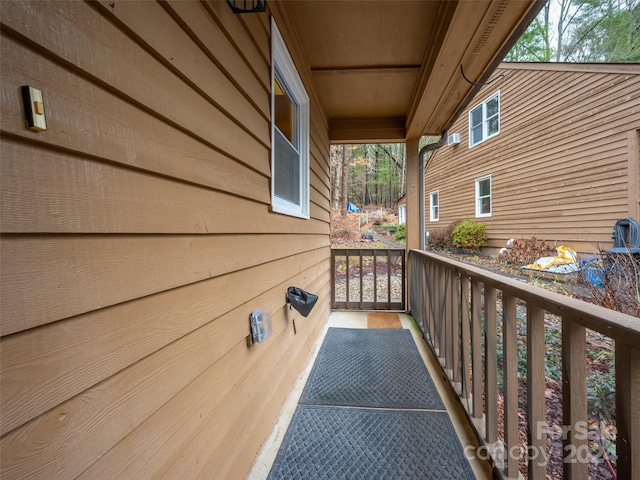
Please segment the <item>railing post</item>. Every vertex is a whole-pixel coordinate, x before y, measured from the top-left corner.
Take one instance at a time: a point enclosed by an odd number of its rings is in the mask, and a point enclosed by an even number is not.
[[[503,308],[503,395],[504,433],[506,460],[506,466],[505,473],[508,478],[518,478],[518,473],[520,444],[518,436],[518,363],[517,340],[517,298],[503,292],[502,298]]]
[[[406,284],[407,274],[407,256],[406,251],[400,256],[401,260],[401,296],[402,294],[401,303],[401,309],[406,311],[407,303],[407,288]]]
[[[632,347],[620,341],[615,341],[616,392],[616,415],[617,437],[616,442],[617,464],[617,478],[622,479],[630,478],[635,480],[640,478],[640,350]]]
[[[582,480],[587,478],[588,470],[588,436],[586,390],[586,331],[585,327],[575,322],[573,318],[563,316],[562,321],[562,384],[563,428],[568,433],[564,436],[564,455],[563,466],[564,478],[572,480]]]
[[[527,410],[528,432],[528,443],[530,447],[528,453],[528,480],[544,480],[546,476],[546,428],[545,413],[545,391],[546,387],[545,374],[545,347],[544,312],[541,308],[527,304]]]

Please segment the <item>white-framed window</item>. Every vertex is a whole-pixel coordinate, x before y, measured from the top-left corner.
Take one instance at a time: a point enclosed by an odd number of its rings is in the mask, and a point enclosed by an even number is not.
[[[435,191],[430,193],[430,222],[434,222],[439,220],[439,191]]]
[[[309,218],[309,98],[275,22],[272,16],[272,83],[271,87],[272,135],[271,161],[272,173],[271,189],[272,193],[272,211],[302,218]]]
[[[500,130],[500,92],[498,91],[476,106],[469,112],[469,147],[472,147],[490,138],[499,134]]]
[[[492,212],[491,185],[491,175],[475,179],[476,212],[476,217],[490,217]]]
[[[398,223],[401,224],[406,224],[406,205],[401,205],[400,207],[399,205],[398,219]]]

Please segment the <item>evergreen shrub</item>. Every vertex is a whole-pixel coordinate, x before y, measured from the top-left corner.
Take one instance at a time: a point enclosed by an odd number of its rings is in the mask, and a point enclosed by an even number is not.
[[[406,243],[406,225],[404,224],[398,224],[396,228],[396,233],[394,234],[394,238],[397,242],[402,243]]]
[[[487,245],[487,239],[486,224],[473,221],[469,219],[464,219],[455,226],[452,233],[452,242],[455,247],[470,250],[477,250]]]

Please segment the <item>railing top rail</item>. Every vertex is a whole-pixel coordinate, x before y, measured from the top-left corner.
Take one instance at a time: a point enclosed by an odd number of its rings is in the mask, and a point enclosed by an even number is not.
[[[429,260],[449,267],[460,273],[476,279],[495,288],[527,302],[536,305],[550,313],[562,316],[564,320],[572,321],[636,348],[640,347],[640,319],[632,316],[547,290],[501,275],[459,261],[446,258],[430,252],[419,250],[410,250],[409,261],[417,255],[428,258]]]
[[[332,254],[337,255],[360,255],[364,252],[372,252],[365,255],[371,256],[384,253],[392,255],[397,256],[405,255],[407,249],[399,248],[332,248],[331,250]]]

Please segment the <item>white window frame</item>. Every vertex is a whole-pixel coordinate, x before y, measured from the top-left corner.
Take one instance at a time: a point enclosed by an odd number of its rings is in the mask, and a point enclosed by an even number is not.
[[[480,103],[473,107],[469,112],[469,148],[479,145],[487,140],[496,136],[500,133],[500,111],[501,109],[500,94],[499,90]],[[498,110],[497,114],[498,122],[498,128],[496,132],[489,134],[489,120],[494,117],[487,118],[487,104],[496,97],[498,101]],[[473,134],[472,113],[479,109],[482,109],[482,138],[474,143],[473,138]]]
[[[492,178],[490,174],[486,176],[475,179],[475,192],[476,214],[476,218],[487,217],[492,217]],[[487,180],[489,181],[489,213],[482,213],[482,199],[488,196],[480,196],[480,183]]]
[[[401,205],[400,207],[399,205],[398,219],[398,223],[401,224],[406,224],[406,205]]]
[[[431,222],[435,222],[439,221],[439,191],[434,191],[429,194],[430,204],[430,220]],[[437,200],[438,200],[437,204],[434,204],[433,199],[434,199],[434,195],[437,196]],[[434,206],[437,207],[438,212],[434,215]]]
[[[307,219],[309,218],[309,98],[278,28],[273,16],[271,21],[272,31],[271,102],[271,137],[272,141],[271,156],[271,207],[274,212]],[[296,124],[299,143],[300,168],[299,183],[300,200],[298,204],[290,201],[275,194],[275,180],[276,158],[275,137],[276,133],[275,112],[275,91],[274,78],[277,70],[279,79],[284,82],[291,99],[298,106],[297,125]]]

